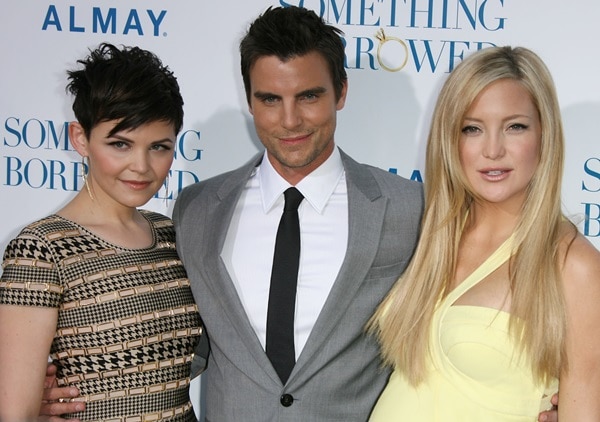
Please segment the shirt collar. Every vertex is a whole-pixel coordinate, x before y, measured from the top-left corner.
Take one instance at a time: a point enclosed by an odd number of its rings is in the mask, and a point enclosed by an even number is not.
[[[303,195],[305,199],[317,212],[321,214],[334,191],[338,183],[344,172],[344,168],[338,148],[334,148],[332,153],[325,162],[299,182],[296,187]],[[271,209],[285,190],[292,186],[284,179],[279,175],[270,162],[265,151],[263,159],[257,170],[263,207],[265,213]]]

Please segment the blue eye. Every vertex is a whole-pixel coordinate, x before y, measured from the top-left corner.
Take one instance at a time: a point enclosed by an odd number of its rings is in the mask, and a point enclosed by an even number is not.
[[[479,128],[478,128],[475,126],[469,125],[462,128],[461,131],[464,134],[470,134],[479,132]]]
[[[113,141],[108,144],[118,149],[123,149],[128,147],[129,146],[126,142],[118,140],[117,141]]]
[[[156,145],[152,145],[151,149],[153,150],[162,151],[169,151],[173,148],[169,145],[167,144],[154,144]]]
[[[260,99],[264,104],[268,104],[267,105],[276,103],[278,101],[278,97],[274,96],[265,96]]]
[[[516,130],[525,130],[530,126],[520,123],[515,123],[510,126],[509,129]]]

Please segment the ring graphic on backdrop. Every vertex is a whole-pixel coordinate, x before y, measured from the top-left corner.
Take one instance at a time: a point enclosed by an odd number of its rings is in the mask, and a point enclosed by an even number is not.
[[[380,41],[377,50],[377,59],[380,66],[385,70],[391,72],[395,72],[399,71],[404,68],[408,60],[408,48],[405,42],[399,38],[386,36],[383,29],[379,29],[379,31],[375,34],[375,38]],[[382,58],[382,51],[385,44],[391,42],[398,44],[402,47],[404,55],[403,59],[399,65],[386,64]],[[389,44],[385,48],[389,49],[393,45]]]

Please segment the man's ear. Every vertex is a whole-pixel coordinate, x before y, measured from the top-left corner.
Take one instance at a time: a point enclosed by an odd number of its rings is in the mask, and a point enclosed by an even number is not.
[[[71,144],[76,151],[83,157],[88,157],[88,141],[87,137],[83,128],[79,122],[74,121],[69,123],[69,139]]]
[[[344,108],[348,89],[348,81],[346,80],[344,81],[343,82],[342,89],[340,93],[340,97],[337,102],[336,106],[336,110],[341,110]]]

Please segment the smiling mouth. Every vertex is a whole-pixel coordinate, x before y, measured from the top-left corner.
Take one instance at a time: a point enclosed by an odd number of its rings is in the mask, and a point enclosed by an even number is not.
[[[143,189],[150,185],[152,183],[148,182],[128,181],[124,181],[122,182],[134,189],[139,190]]]
[[[306,140],[309,136],[309,135],[305,134],[307,135],[301,135],[289,137],[283,137],[279,138],[282,142],[291,143],[301,142]]]
[[[498,176],[503,174],[507,172],[504,170],[491,170],[493,171],[489,171],[483,172],[486,174],[490,176]]]

